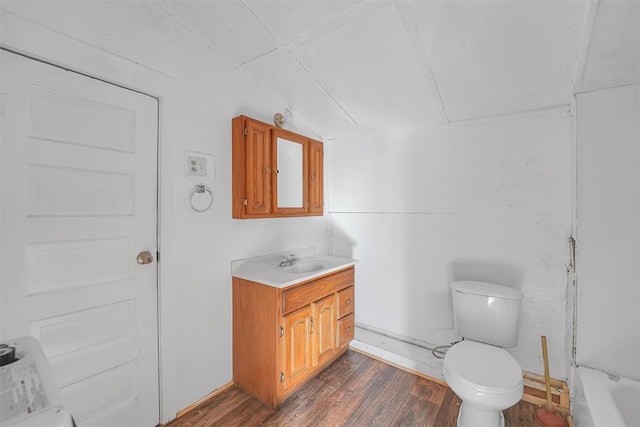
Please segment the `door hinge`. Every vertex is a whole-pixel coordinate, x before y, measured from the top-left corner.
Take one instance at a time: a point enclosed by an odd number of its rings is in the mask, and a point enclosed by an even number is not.
[[[280,381],[283,382],[285,381],[285,376],[283,372],[281,372],[280,375]]]
[[[248,199],[246,196],[243,200],[243,204],[244,206],[248,206]]]
[[[244,129],[244,135],[247,136],[248,135],[248,131],[246,127]]]
[[[279,336],[282,337],[284,336],[284,329],[285,328],[281,327],[279,329]]]
[[[156,253],[156,262],[160,262],[160,253],[158,250]]]

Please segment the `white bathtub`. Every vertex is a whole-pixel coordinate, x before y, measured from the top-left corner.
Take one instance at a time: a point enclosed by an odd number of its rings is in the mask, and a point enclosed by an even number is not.
[[[606,373],[586,368],[578,368],[577,373],[574,377],[575,387],[572,411],[576,427],[631,427],[640,426],[640,382],[623,378],[610,378]]]

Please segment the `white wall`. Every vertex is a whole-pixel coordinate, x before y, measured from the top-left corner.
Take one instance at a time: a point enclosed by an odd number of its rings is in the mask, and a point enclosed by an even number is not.
[[[640,85],[636,85],[598,90],[577,95],[577,232],[577,322],[576,363],[631,378],[640,379],[640,139],[640,128],[638,121],[640,114]]]
[[[568,240],[571,230],[571,181],[572,175],[570,117],[566,111],[552,110],[547,113],[507,117],[483,123],[473,123],[443,129],[371,138],[367,141],[333,144],[329,152],[332,235],[332,251],[338,255],[350,255],[358,259],[357,274],[356,321],[361,324],[432,344],[448,344],[446,329],[453,327],[449,282],[462,279],[490,281],[521,289],[524,294],[519,346],[510,350],[525,370],[541,373],[540,335],[546,335],[549,342],[552,376],[566,379],[567,358],[565,352],[566,265],[568,261]]]
[[[316,246],[319,251],[327,251],[328,231],[325,217],[242,221],[231,219],[231,119],[238,114],[245,114],[267,121],[284,107],[264,91],[253,77],[241,71],[216,50],[202,43],[155,4],[143,2],[16,2],[2,1],[0,32],[2,46],[157,96],[161,99],[160,131],[161,207],[161,345],[163,421],[173,418],[176,412],[230,381],[232,377],[231,340],[232,326],[230,260],[299,247]],[[196,181],[184,177],[183,154],[185,149],[215,155],[215,176],[205,181],[213,190],[216,202],[212,210],[201,215],[189,209],[188,195]],[[294,130],[310,133],[305,129],[296,128],[293,116]]]

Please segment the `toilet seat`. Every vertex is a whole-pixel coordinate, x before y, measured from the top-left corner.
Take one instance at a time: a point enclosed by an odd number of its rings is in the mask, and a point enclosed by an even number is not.
[[[521,369],[517,361],[507,351],[502,348],[478,342],[466,340],[454,345],[447,351],[444,361],[444,369],[459,382],[477,391],[496,394],[509,393],[522,388],[523,378]]]

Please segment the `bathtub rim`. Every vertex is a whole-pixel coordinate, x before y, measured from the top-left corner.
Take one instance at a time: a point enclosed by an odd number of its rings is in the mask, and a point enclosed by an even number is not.
[[[632,387],[640,390],[640,381],[622,377],[617,381],[611,379],[607,373],[594,369],[582,366],[577,367],[578,381],[592,419],[595,425],[605,425],[628,426],[613,396],[612,391],[617,387],[630,385]]]

